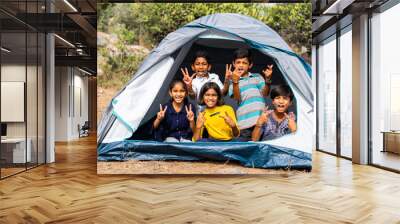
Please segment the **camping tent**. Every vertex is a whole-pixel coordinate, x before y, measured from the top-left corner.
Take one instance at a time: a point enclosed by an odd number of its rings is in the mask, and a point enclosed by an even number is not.
[[[138,70],[127,84],[114,98],[105,112],[99,125],[98,138],[98,161],[124,161],[133,159],[142,160],[200,160],[209,159],[222,161],[227,160],[236,161],[248,167],[277,168],[287,167],[298,168],[311,168],[311,163],[313,119],[313,96],[311,84],[311,68],[303,59],[293,52],[285,42],[275,31],[256,19],[243,15],[227,13],[222,13],[202,17],[190,23],[167,35],[143,62]],[[169,98],[167,93],[169,84],[173,79],[181,78],[180,67],[190,67],[191,56],[199,49],[204,49],[208,51],[211,57],[212,71],[220,75],[221,80],[224,80],[225,64],[232,62],[232,52],[239,47],[245,47],[252,50],[254,65],[251,71],[260,72],[267,64],[274,63],[273,84],[286,83],[291,87],[295,97],[295,108],[298,128],[296,132],[273,140],[258,142],[202,143],[166,143],[156,142],[146,137],[146,130],[159,109],[159,104],[165,103]]]

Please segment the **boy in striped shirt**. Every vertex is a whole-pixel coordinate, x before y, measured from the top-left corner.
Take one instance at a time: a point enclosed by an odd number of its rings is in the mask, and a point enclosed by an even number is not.
[[[267,68],[262,71],[263,76],[257,73],[250,73],[249,71],[253,65],[250,51],[246,49],[239,49],[235,51],[233,62],[234,71],[232,73],[230,65],[226,65],[226,71],[224,85],[224,89],[230,89],[228,94],[238,101],[239,105],[236,114],[240,131],[240,139],[246,141],[250,141],[254,127],[265,106],[265,97],[267,97],[270,89],[273,65],[268,65]]]

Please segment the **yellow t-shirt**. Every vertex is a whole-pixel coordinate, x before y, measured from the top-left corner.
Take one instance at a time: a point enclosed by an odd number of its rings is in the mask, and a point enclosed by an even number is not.
[[[211,109],[207,108],[204,111],[204,116],[206,120],[203,128],[201,129],[200,136],[204,137],[203,134],[204,130],[204,126],[206,128],[209,136],[209,138],[211,138],[219,140],[230,140],[235,137],[237,137],[238,136],[233,136],[233,132],[231,127],[226,123],[222,116],[226,116],[225,111],[229,116],[235,123],[237,126],[237,122],[235,114],[233,108],[227,105],[223,105],[221,106],[217,106]]]

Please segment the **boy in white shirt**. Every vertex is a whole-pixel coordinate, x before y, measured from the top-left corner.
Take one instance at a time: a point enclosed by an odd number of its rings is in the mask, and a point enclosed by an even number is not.
[[[187,68],[180,68],[183,75],[183,80],[187,87],[189,95],[190,96],[198,101],[199,100],[199,96],[201,89],[205,83],[209,82],[213,82],[217,84],[223,92],[226,90],[223,90],[224,86],[220,80],[218,75],[214,73],[210,73],[211,68],[211,64],[209,62],[209,58],[206,51],[197,51],[193,61],[191,67],[194,72],[193,76],[190,76]],[[201,111],[201,106],[198,111]]]

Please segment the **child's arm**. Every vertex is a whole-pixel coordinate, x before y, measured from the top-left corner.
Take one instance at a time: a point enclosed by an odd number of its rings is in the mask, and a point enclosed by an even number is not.
[[[189,109],[186,105],[185,108],[186,112],[188,121],[189,121],[190,127],[194,134],[195,131],[195,127],[194,116],[195,113],[192,110],[192,104],[189,104]]]
[[[273,65],[269,65],[261,72],[263,72],[265,81],[265,85],[262,91],[263,96],[266,97],[268,96],[270,89],[271,82],[272,78],[273,69]]]
[[[222,91],[222,95],[225,96],[227,95],[229,88],[229,80],[225,80],[224,83],[224,85]]]
[[[295,120],[295,116],[293,112],[290,112],[289,115],[285,114],[288,119],[288,127],[291,133],[295,132],[297,129],[297,125]]]
[[[158,128],[162,120],[164,119],[166,110],[167,110],[167,105],[163,111],[162,106],[160,103],[160,110],[157,114],[157,117],[153,123],[153,128],[156,129]]]
[[[201,129],[203,128],[205,121],[206,120],[204,116],[204,112],[198,114],[200,115],[198,116],[193,137],[194,141],[197,141],[201,139]]]
[[[234,137],[238,137],[240,133],[240,132],[236,123],[229,115],[227,111],[225,111],[225,116],[219,116],[222,117],[224,119],[227,124],[231,127],[232,131]]]
[[[265,97],[267,97],[269,93],[270,89],[270,84],[268,83],[267,82],[262,91],[262,95]]]
[[[240,75],[236,68],[233,72],[232,76],[233,90],[233,96],[234,96],[233,98],[239,102],[240,102],[241,99],[240,94],[239,83]]]
[[[192,85],[187,85],[188,95],[192,98],[196,97],[195,96],[195,92],[193,90]]]
[[[262,125],[256,124],[252,132],[252,141],[259,141],[261,134],[261,129]]]
[[[260,139],[261,133],[261,129],[264,124],[267,123],[269,118],[270,114],[272,114],[272,110],[268,110],[268,105],[263,111],[262,113],[258,119],[254,128],[252,132],[252,141],[259,141]]]
[[[232,73],[231,69],[232,65],[230,64],[231,65],[226,64],[226,68],[224,84],[222,91],[222,95],[227,95],[229,89],[230,81],[232,77]]]

